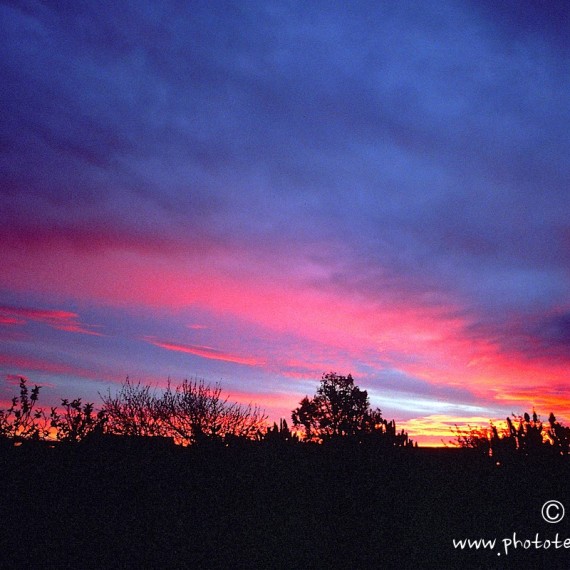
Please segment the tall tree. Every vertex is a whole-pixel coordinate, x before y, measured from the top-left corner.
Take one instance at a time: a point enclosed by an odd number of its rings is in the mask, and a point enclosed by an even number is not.
[[[396,446],[411,445],[405,433],[396,434],[394,422],[387,422],[382,417],[380,409],[371,409],[367,391],[359,388],[355,383],[351,374],[344,376],[331,372],[323,375],[315,396],[311,399],[307,396],[301,400],[299,407],[292,411],[292,420],[294,427],[304,427],[306,441],[325,441],[332,438],[348,436],[358,436],[361,440],[365,435],[368,440],[372,441],[369,436],[374,436],[373,440]]]
[[[306,441],[312,441],[318,434],[318,421],[317,406],[314,399],[310,399],[307,395],[301,401],[299,407],[292,411],[292,422],[294,427],[303,427],[305,431],[304,437]]]
[[[319,427],[322,434],[330,437],[346,435],[353,435],[362,429],[370,406],[367,391],[361,389],[355,385],[351,375],[343,376],[331,372],[323,375],[314,400],[317,408]]]

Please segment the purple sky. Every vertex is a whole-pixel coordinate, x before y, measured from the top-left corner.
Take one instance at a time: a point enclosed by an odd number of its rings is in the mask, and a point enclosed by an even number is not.
[[[286,415],[305,394],[313,394],[323,371],[350,372],[387,416],[436,441],[449,423],[521,413],[535,405],[544,418],[552,409],[568,421],[570,344],[570,73],[569,5],[566,1],[356,2],[342,6],[324,2],[3,2],[0,7],[1,53],[0,251],[4,269],[0,276],[0,399],[12,395],[17,374],[43,385],[45,402],[78,395],[91,400],[125,378],[162,383],[197,376],[217,382],[237,400],[258,402],[273,419]]]

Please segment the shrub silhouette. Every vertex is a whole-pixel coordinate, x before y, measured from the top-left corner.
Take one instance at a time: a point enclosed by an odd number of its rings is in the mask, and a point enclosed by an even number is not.
[[[477,450],[484,455],[489,455],[491,447],[491,440],[487,430],[479,428],[475,428],[469,425],[465,428],[461,428],[456,424],[451,430],[454,436],[454,439],[451,443],[461,448]],[[491,425],[491,429],[496,433],[496,428]]]
[[[556,418],[551,411],[549,418],[549,425],[547,431],[547,437],[557,454],[566,455],[570,452],[570,427],[563,425],[556,421]]]
[[[260,435],[260,440],[268,444],[277,446],[282,445],[290,445],[299,443],[299,437],[295,434],[291,432],[285,419],[280,419],[279,426],[275,421],[272,427],[268,427],[265,433]]]
[[[240,439],[255,440],[264,431],[266,417],[258,407],[251,404],[246,406],[230,402],[222,394],[220,385],[211,386],[202,380],[185,381],[176,387],[169,385],[162,394],[148,385],[134,384],[127,378],[115,394],[102,395],[103,407],[97,412],[93,403],[82,403],[81,397],[73,400],[62,399],[62,409],[52,408],[48,418],[43,409],[36,407],[39,396],[40,387],[36,386],[30,391],[27,386],[25,378],[20,378],[20,395],[13,398],[8,410],[0,410],[0,438],[15,440],[37,440],[54,439],[60,442],[75,443],[85,440],[88,436],[95,433],[138,438],[151,437],[171,438],[177,443],[188,445],[210,441],[219,441]]]
[[[50,426],[56,430],[56,437],[58,441],[69,443],[77,443],[84,440],[87,436],[97,430],[102,430],[107,419],[104,411],[95,412],[93,403],[82,404],[81,398],[70,401],[66,399],[62,399],[62,403],[63,413],[59,413],[56,408],[51,408],[50,421]]]
[[[570,445],[570,427],[564,426],[557,421],[553,413],[550,414],[548,424],[544,424],[533,409],[532,416],[525,412],[521,417],[514,414],[506,419],[506,428],[500,433],[496,426],[491,424],[489,429],[471,428],[463,429],[456,426],[452,431],[455,437],[452,443],[458,447],[474,449],[486,456],[490,456],[500,461],[512,456],[517,456],[568,455]]]
[[[30,391],[27,385],[26,378],[20,376],[19,385],[20,394],[12,399],[10,407],[6,410],[0,410],[0,437],[9,438],[15,440],[40,440],[46,438],[49,432],[49,425],[43,409],[35,407],[39,398],[40,386],[35,385]]]

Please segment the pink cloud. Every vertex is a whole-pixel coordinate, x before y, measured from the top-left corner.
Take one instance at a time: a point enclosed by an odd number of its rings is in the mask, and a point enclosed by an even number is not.
[[[0,314],[0,325],[20,325],[25,323],[26,321],[25,320],[7,316]]]
[[[6,374],[6,382],[10,385],[15,386],[19,386],[21,378],[23,378],[27,381],[29,381],[28,377],[22,374]]]
[[[155,340],[147,337],[144,340],[158,347],[168,350],[186,353],[208,359],[218,360],[251,366],[260,366],[264,362],[252,357],[245,357],[220,351],[210,347],[194,345],[188,345]]]
[[[93,370],[53,361],[23,356],[19,356],[4,354],[0,354],[0,365],[5,369],[11,369],[10,375],[19,377],[25,375],[22,371],[28,371],[32,370],[52,374],[59,374],[100,380],[105,377]]]
[[[53,327],[59,330],[76,333],[85,334],[96,336],[106,336],[102,333],[91,330],[86,327],[94,327],[100,325],[88,325],[84,326],[77,323],[69,323],[65,324],[61,324]]]
[[[69,311],[40,309],[20,307],[0,306],[0,324],[9,324],[20,325],[30,321],[38,322],[46,324],[54,329],[77,333],[99,336],[103,336],[102,334],[91,329],[96,325],[83,325],[78,322],[79,314]]]

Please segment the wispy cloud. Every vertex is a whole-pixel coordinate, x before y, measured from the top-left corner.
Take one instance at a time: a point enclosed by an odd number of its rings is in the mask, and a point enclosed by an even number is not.
[[[50,310],[20,307],[0,306],[0,324],[17,325],[22,325],[30,321],[42,323],[47,325],[55,329],[70,332],[99,336],[103,336],[103,334],[94,330],[97,325],[84,325],[79,322],[79,316],[77,313],[61,310]]]
[[[144,340],[156,346],[167,350],[189,354],[203,358],[228,362],[250,366],[262,366],[265,361],[252,357],[242,356],[225,352],[211,347],[203,346],[182,344],[171,342],[158,340],[147,337]]]
[[[5,370],[10,370],[9,377],[20,376],[30,376],[29,371],[38,372],[56,375],[60,375],[85,379],[95,379],[100,380],[104,378],[104,375],[98,374],[96,370],[59,361],[52,359],[45,359],[21,355],[16,355],[0,353],[0,365]]]
[[[12,386],[19,386],[21,379],[23,379],[27,381],[29,381],[29,379],[26,375],[22,374],[18,375],[19,374],[6,374],[5,378],[7,383]]]

